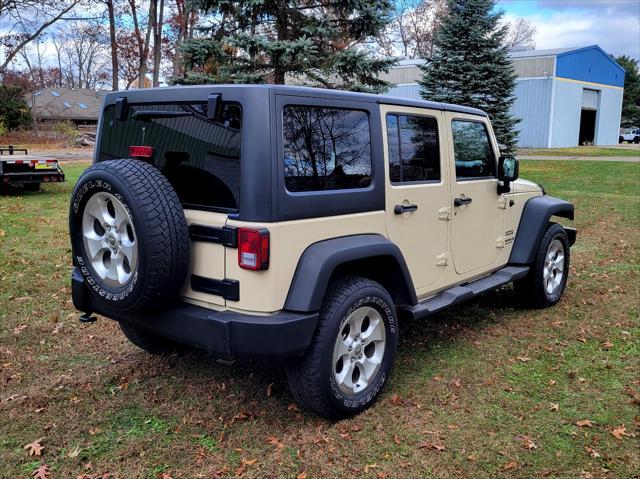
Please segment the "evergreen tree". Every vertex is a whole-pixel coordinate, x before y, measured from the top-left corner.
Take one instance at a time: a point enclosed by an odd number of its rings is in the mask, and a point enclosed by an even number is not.
[[[350,90],[379,92],[386,89],[387,83],[377,78],[379,73],[387,71],[395,61],[373,57],[362,45],[377,35],[389,23],[391,0],[307,0],[300,1],[278,0],[245,0],[235,1],[213,0],[194,0],[192,5],[199,10],[201,18],[213,26],[199,30],[206,35],[185,42],[182,49],[188,73],[181,83],[291,83]]]
[[[625,76],[621,126],[625,128],[630,127],[640,127],[640,75],[638,69],[638,61],[627,56],[621,56],[614,59],[626,70]]]
[[[507,25],[499,26],[503,12],[496,10],[496,0],[447,0],[448,12],[434,38],[434,52],[431,58],[422,66],[421,95],[424,99],[435,101],[453,103],[479,108],[489,113],[498,141],[513,151],[516,145],[517,132],[514,128],[520,120],[510,115],[509,110],[515,99],[514,94],[516,75],[504,43],[508,30]]]

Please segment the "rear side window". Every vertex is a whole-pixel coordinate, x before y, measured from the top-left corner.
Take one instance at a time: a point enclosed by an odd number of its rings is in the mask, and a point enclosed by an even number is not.
[[[153,148],[153,156],[150,162],[160,169],[169,180],[185,207],[210,209],[237,210],[240,184],[240,159],[242,112],[238,103],[222,103],[218,116],[215,120],[207,119],[207,103],[179,104],[147,104],[129,105],[127,119],[123,121],[115,120],[115,108],[112,104],[104,109],[99,154],[100,160],[128,158],[130,146],[149,146]]]
[[[299,192],[367,188],[371,183],[372,160],[370,130],[368,114],[362,111],[333,108],[302,106],[285,106],[283,114],[284,166],[285,186],[289,192]]]
[[[472,121],[458,120],[452,121],[452,133],[453,137],[456,172],[457,179],[467,179],[491,177],[495,175],[495,159],[488,132],[484,123]]]
[[[438,127],[436,118],[427,117],[389,114],[387,118],[387,136],[389,148],[389,165],[390,179],[392,183],[440,181],[440,160],[438,138]]]

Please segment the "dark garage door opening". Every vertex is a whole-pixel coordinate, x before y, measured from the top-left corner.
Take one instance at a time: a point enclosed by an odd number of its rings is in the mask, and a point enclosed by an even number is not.
[[[596,116],[597,111],[595,110],[582,109],[581,112],[580,128],[579,133],[579,145],[593,145],[595,142],[595,138]]]

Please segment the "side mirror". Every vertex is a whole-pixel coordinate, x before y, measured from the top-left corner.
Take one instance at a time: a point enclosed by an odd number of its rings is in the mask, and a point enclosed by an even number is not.
[[[498,180],[504,183],[498,186],[498,194],[507,193],[511,191],[510,182],[514,181],[518,178],[519,172],[519,162],[515,157],[509,156],[503,156],[499,158],[498,167]]]

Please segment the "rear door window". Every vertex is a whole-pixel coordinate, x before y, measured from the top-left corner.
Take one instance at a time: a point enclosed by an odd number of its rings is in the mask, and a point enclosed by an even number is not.
[[[371,183],[372,157],[369,118],[367,113],[363,111],[336,108],[303,106],[285,106],[283,116],[284,156],[284,172],[286,189],[291,192],[355,189],[369,187]]]
[[[103,114],[99,156],[100,160],[128,158],[130,146],[151,146],[153,150],[152,162],[169,180],[185,207],[209,209],[238,210],[239,204],[242,111],[240,105],[233,103],[223,103],[215,120],[207,119],[207,103],[186,104],[147,104],[129,105],[127,119],[123,121],[115,120],[115,106],[107,106]],[[134,118],[135,114],[143,111],[146,116]]]
[[[436,118],[429,117],[406,115],[388,114],[386,118],[387,122],[387,136],[389,148],[389,171],[391,183],[421,182],[440,181],[440,160],[438,138],[438,127]]]

